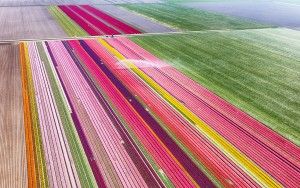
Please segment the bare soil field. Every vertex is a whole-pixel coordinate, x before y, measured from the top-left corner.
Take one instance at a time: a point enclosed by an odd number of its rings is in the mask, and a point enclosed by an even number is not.
[[[25,148],[25,137],[23,123],[22,91],[18,51],[18,45],[0,44],[0,187],[27,187],[27,168]]]
[[[0,40],[5,40],[28,39],[53,38],[61,37],[65,37],[67,36],[60,26],[57,23],[49,13],[46,6],[28,6],[26,7],[0,7]]]
[[[239,17],[251,19],[260,22],[274,25],[283,27],[294,28],[300,27],[300,5],[289,3],[277,1],[272,1],[264,0],[262,1],[242,1],[208,2],[200,2],[184,3],[184,5],[188,7],[211,11]]]
[[[169,32],[176,31],[176,30],[167,26],[161,24],[157,22],[151,20],[143,16],[130,11],[125,9],[125,8],[118,7],[114,5],[98,5],[96,7],[119,19],[127,23],[140,29],[145,32],[151,33],[162,32]]]

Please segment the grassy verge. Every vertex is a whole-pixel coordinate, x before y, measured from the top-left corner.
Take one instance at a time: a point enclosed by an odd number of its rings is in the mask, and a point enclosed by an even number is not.
[[[237,29],[262,28],[271,27],[270,25],[266,25],[257,23],[252,21],[232,17],[214,13],[206,11],[193,9],[184,7],[176,4],[172,4],[166,3],[168,4],[130,4],[120,5],[130,10],[134,11],[138,13],[154,19],[158,21],[180,29],[197,31],[200,30],[214,30]]]
[[[66,33],[70,36],[88,36],[88,34],[78,25],[65,14],[56,6],[51,6],[48,8],[50,13],[59,23]]]
[[[191,34],[185,34],[146,36],[140,36],[132,37],[133,40],[146,49],[177,68],[196,81],[200,83],[220,96],[267,125],[274,130],[291,140],[298,145],[300,145],[300,94],[300,66],[299,62],[300,54],[300,46],[298,42],[300,38],[300,33],[296,31],[284,29],[263,29],[261,30],[213,31],[202,32]]]

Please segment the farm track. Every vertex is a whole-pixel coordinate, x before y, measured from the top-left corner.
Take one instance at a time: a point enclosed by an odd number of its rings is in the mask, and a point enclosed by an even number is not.
[[[14,44],[0,44],[0,90],[1,94],[0,101],[0,168],[0,187],[27,187],[27,176],[26,153],[25,133],[23,121],[23,112],[21,82],[21,71],[19,59],[18,46]]]
[[[177,31],[167,32],[159,33],[161,32],[151,33],[131,34],[122,34],[112,36],[114,37],[125,37],[132,38],[136,37],[157,36],[162,36],[181,35],[186,35],[201,34],[213,32],[221,33],[226,32],[243,31],[247,31],[251,32],[252,30],[255,31],[263,32],[264,31],[268,33],[269,32],[273,30],[277,31],[281,30],[286,31],[290,31],[290,29],[282,28],[278,28],[274,29],[270,28],[265,28],[261,29],[251,29],[231,30],[226,29],[224,30],[213,30],[193,31]],[[83,39],[81,40],[88,39],[106,38],[110,38],[113,37],[108,35],[96,36],[88,36],[83,35],[85,36],[73,36],[63,37],[53,38],[49,38],[29,39],[31,38],[16,40],[1,40],[0,43],[4,44],[22,41],[26,42],[33,41],[43,41],[64,40],[76,40]],[[265,41],[258,41],[260,40],[256,41],[259,42],[256,44],[262,43],[263,45],[267,45],[263,42]],[[274,45],[275,44],[270,44],[270,47],[279,48]],[[249,39],[253,40],[252,38]],[[285,44],[289,45],[288,43]],[[294,50],[293,53],[295,53]]]

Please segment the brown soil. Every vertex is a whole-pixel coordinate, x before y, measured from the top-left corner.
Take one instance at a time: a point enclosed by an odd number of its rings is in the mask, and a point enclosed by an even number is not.
[[[19,60],[18,49],[18,45],[8,44],[0,44],[0,187],[27,187],[27,168],[25,148],[25,137],[23,123],[23,116],[22,93],[21,77]]]

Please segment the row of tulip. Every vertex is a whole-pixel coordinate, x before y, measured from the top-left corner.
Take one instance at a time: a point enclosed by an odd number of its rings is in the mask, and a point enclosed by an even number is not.
[[[96,8],[89,5],[60,5],[58,6],[52,6],[48,9],[70,36],[83,36],[90,35],[94,36],[103,35],[107,35],[130,34],[137,34],[142,32],[127,24]]]
[[[212,187],[216,186],[255,187],[263,186],[270,187],[295,187],[299,184],[300,170],[299,163],[300,149],[290,142],[248,115],[206,89],[180,72],[125,37],[116,38],[57,41],[29,42],[21,44],[23,85],[24,104],[26,121],[26,132],[28,172],[32,184],[48,184],[54,187],[68,186],[73,187],[87,186],[112,187],[194,187],[201,186]]]

